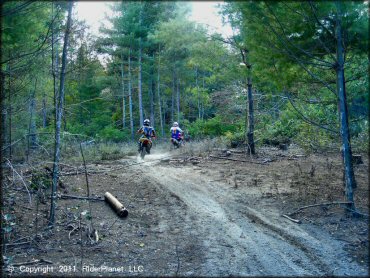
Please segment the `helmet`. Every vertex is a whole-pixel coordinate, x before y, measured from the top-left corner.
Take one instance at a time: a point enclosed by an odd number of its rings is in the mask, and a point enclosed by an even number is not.
[[[143,123],[144,123],[144,126],[149,126],[150,124],[150,120],[149,119],[145,119]]]
[[[174,127],[178,127],[178,122],[174,122],[173,125]]]

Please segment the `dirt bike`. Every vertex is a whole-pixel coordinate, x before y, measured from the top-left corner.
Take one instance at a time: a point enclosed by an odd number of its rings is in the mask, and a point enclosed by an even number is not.
[[[173,138],[171,138],[171,140],[172,148],[175,149],[179,148],[184,145],[185,142],[184,141],[182,138],[177,139]]]
[[[147,138],[141,138],[139,139],[140,145],[139,152],[141,159],[145,159],[144,158],[147,152],[149,155],[152,142]]]

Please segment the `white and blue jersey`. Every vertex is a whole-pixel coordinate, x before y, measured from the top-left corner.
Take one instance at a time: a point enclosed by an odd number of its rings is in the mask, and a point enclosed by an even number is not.
[[[182,132],[183,132],[181,128],[177,127],[171,127],[170,132],[171,130],[171,138],[175,139],[177,140],[181,138]]]

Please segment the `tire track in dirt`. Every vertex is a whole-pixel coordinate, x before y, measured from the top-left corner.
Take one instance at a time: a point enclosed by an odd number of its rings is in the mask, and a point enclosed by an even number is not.
[[[235,197],[238,193],[227,185],[220,183],[215,184],[209,182],[209,176],[203,175],[189,167],[176,168],[162,166],[157,163],[150,163],[151,167],[147,167],[145,174],[156,181],[157,186],[163,189],[168,190],[186,204],[188,217],[184,224],[184,228],[195,230],[195,236],[203,241],[204,255],[202,266],[197,275],[249,275],[314,275],[345,274],[358,273],[355,266],[349,266],[347,261],[334,261],[332,252],[339,251],[332,248],[326,248],[319,239],[314,238],[294,224],[283,222],[284,227],[272,222],[273,216],[268,218],[251,208],[238,204]]]
[[[168,153],[146,158],[146,172],[147,178],[154,179],[158,188],[169,191],[171,195],[176,197],[177,201],[182,201],[186,208],[186,212],[178,212],[190,215],[185,222],[185,228],[197,231],[197,240],[203,240],[206,256],[204,256],[200,275],[288,275],[309,275],[329,274],[344,275],[352,273],[358,275],[358,268],[349,263],[339,244],[333,244],[333,240],[327,236],[314,238],[298,225],[282,220],[278,213],[265,211],[261,213],[244,204],[250,202],[237,202],[242,198],[248,200],[248,194],[241,195],[241,191],[232,189],[228,184],[210,181],[214,176],[205,175],[205,171],[201,174],[190,167],[173,167],[165,165],[158,165],[160,157],[169,157]],[[328,242],[323,249],[323,239]],[[340,254],[340,260],[335,257]],[[177,214],[176,210],[170,213]]]
[[[200,232],[200,236],[204,238],[204,247],[208,250],[204,274],[208,273],[212,275],[259,275],[263,274],[268,275],[276,274],[283,275],[287,273],[298,274],[305,274],[309,273],[318,274],[323,272],[312,266],[312,262],[304,264],[304,268],[299,264],[295,263],[291,263],[291,259],[283,255],[277,250],[271,250],[270,245],[274,239],[264,233],[252,223],[247,225],[247,222],[242,226],[229,219],[220,203],[219,203],[212,198],[210,192],[205,191],[205,181],[198,177],[196,173],[192,173],[193,178],[195,177],[196,183],[192,182],[188,179],[184,181],[182,176],[176,177],[180,170],[173,170],[177,173],[170,173],[170,169],[157,167],[150,174],[156,178],[161,186],[168,189],[181,198],[197,216],[197,223],[193,223]],[[307,261],[303,253],[296,250],[294,253],[301,253],[296,262]],[[225,259],[231,258],[230,262],[225,266]],[[287,245],[284,241],[278,245]],[[285,261],[282,265],[278,261]],[[160,175],[166,171],[166,175]],[[203,188],[197,184],[203,184]],[[288,245],[283,249],[288,249]],[[273,267],[279,265],[280,267]]]

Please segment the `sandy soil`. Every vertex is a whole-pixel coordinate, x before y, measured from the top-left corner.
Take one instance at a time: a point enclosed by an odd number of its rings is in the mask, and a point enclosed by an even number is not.
[[[223,156],[223,152],[215,150],[197,157],[189,156],[191,144],[183,149],[170,152],[155,149],[143,161],[134,156],[114,161],[89,164],[88,169],[96,174],[89,174],[90,190],[94,196],[102,196],[107,190],[117,197],[129,210],[128,218],[120,219],[104,201],[91,201],[91,218],[87,201],[70,199],[58,201],[58,222],[55,230],[42,232],[40,227],[45,225],[49,205],[40,203],[37,216],[36,203],[31,206],[32,210],[22,210],[20,204],[28,198],[26,193],[14,195],[13,209],[18,227],[8,240],[10,244],[4,252],[15,266],[11,275],[28,274],[31,270],[20,269],[22,263],[38,259],[48,260],[28,267],[40,267],[38,275],[46,265],[54,269],[45,271],[48,275],[91,276],[229,276],[275,276],[337,275],[366,276],[368,272],[368,220],[363,218],[352,218],[339,206],[307,208],[293,217],[302,221],[299,225],[280,216],[302,206],[321,202],[343,201],[341,182],[340,161],[336,155],[303,155],[299,149],[292,149],[284,152],[273,148],[264,148],[259,151],[259,156],[252,159],[238,152],[231,152],[227,158],[250,161],[240,162],[213,158],[208,155]],[[365,163],[355,168],[358,187],[356,194],[356,202],[359,209],[366,212],[368,205],[368,162],[365,157]],[[86,183],[83,174],[62,177],[64,188],[61,193],[82,196],[86,194]],[[99,241],[95,242],[86,235],[90,224],[98,231]],[[14,241],[22,236],[26,239]],[[32,235],[41,234],[36,238]]]

